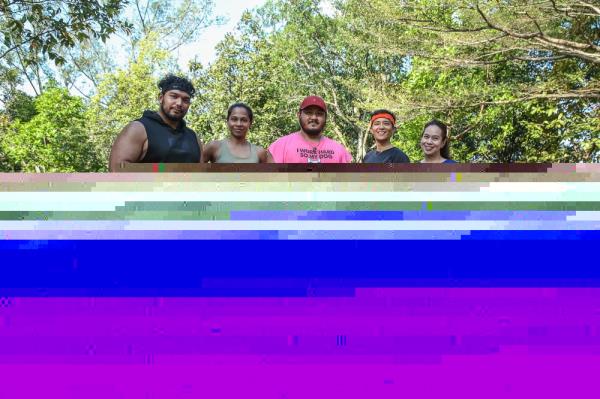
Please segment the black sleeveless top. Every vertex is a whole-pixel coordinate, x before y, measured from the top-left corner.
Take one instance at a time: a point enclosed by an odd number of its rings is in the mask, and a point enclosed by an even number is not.
[[[191,129],[186,127],[185,121],[181,120],[177,129],[173,129],[163,121],[161,117],[157,112],[149,111],[144,111],[143,116],[138,121],[142,123],[145,128],[148,140],[148,146],[147,151],[144,157],[140,162],[145,163],[198,163],[200,160],[200,150],[195,132]]]

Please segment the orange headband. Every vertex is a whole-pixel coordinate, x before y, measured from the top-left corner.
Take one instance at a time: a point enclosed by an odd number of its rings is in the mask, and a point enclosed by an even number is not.
[[[391,125],[395,125],[395,119],[391,114],[387,113],[380,113],[372,116],[371,121],[371,125],[376,119],[383,118],[387,119],[393,124]]]

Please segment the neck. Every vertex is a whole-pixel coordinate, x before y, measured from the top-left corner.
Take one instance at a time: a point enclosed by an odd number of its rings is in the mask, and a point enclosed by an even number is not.
[[[386,150],[390,148],[392,148],[392,146],[389,140],[382,142],[376,141],[376,150],[377,152],[381,152]]]
[[[317,134],[319,135],[313,136],[308,134],[302,130],[300,132],[303,137],[305,140],[317,143],[319,143],[321,139],[322,135],[322,133]]]
[[[241,137],[237,137],[232,134],[230,134],[229,139],[230,142],[235,145],[241,145],[246,144],[247,141],[245,136]]]
[[[158,112],[163,121],[172,128],[176,130],[179,125],[180,121],[174,121],[167,117],[162,110],[158,110],[160,111]]]
[[[445,157],[444,159],[438,151],[437,153],[429,155],[425,155],[425,162],[430,163],[440,163],[444,161],[445,159]]]

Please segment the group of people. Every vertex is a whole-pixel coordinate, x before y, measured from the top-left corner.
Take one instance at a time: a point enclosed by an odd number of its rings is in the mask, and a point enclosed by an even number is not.
[[[187,126],[184,118],[189,109],[195,90],[191,82],[184,78],[169,74],[159,82],[159,112],[145,111],[141,118],[128,124],[117,137],[112,147],[109,162],[111,171],[116,171],[121,163],[331,163],[352,163],[352,156],[342,144],[323,135],[327,120],[327,105],[320,96],[309,96],[302,101],[297,115],[301,129],[278,139],[265,149],[248,142],[247,136],[254,119],[253,110],[245,103],[235,103],[229,107],[227,114],[228,138],[212,141],[203,146],[194,131]],[[377,146],[364,157],[363,163],[410,163],[409,157],[405,153],[391,144],[391,139],[396,130],[396,116],[390,110],[380,109],[373,112],[370,121],[370,130]],[[425,125],[420,142],[423,153],[422,163],[454,163],[449,154],[447,126],[435,119]]]

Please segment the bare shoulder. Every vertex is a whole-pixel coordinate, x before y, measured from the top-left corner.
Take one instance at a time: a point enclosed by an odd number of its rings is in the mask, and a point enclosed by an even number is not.
[[[220,147],[221,143],[221,140],[213,140],[209,142],[206,144],[205,149],[210,152],[213,152]]]
[[[144,157],[147,147],[147,136],[146,131],[142,123],[137,121],[134,121],[125,126],[116,138],[112,147],[109,160],[109,167],[111,171],[115,171],[120,163],[130,163],[137,162]]]
[[[220,145],[220,141],[218,140],[212,140],[203,146],[202,154],[202,158],[201,162],[206,163],[215,161],[215,157],[218,149]]]
[[[123,128],[120,135],[132,140],[146,140],[147,136],[146,131],[144,126],[141,122],[137,121],[132,121]]]

